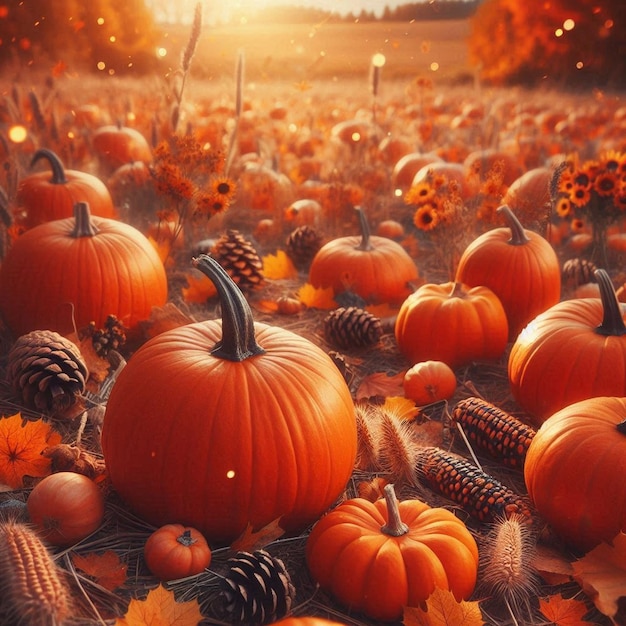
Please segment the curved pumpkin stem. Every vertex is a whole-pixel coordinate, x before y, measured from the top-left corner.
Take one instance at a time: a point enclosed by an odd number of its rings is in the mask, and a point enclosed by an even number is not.
[[[92,223],[89,204],[85,202],[78,202],[74,204],[74,214],[75,222],[74,227],[70,235],[75,238],[95,236],[100,230]]]
[[[384,495],[387,507],[388,517],[387,523],[381,527],[381,532],[390,536],[398,537],[408,533],[409,529],[408,525],[403,522],[400,517],[397,497],[394,488],[392,484],[387,484],[384,489]]]
[[[607,272],[603,269],[595,269],[594,275],[598,283],[603,310],[603,318],[602,323],[594,330],[599,334],[609,336],[620,336],[626,334],[626,326],[623,319],[619,302],[616,295],[612,282]]]
[[[41,159],[47,160],[52,170],[52,177],[49,181],[53,184],[64,184],[68,183],[65,173],[64,167],[59,157],[53,151],[43,148],[37,150],[33,156],[30,165],[31,169]]]
[[[359,218],[359,223],[361,234],[361,243],[354,249],[360,250],[367,251],[374,249],[370,242],[370,230],[368,222],[364,212],[361,207],[354,207],[357,213]]]
[[[457,297],[461,298],[465,298],[466,295],[464,291],[462,282],[458,281],[453,281],[453,285],[448,297],[450,298]]]
[[[501,205],[495,212],[500,213],[505,217],[507,224],[511,231],[511,239],[507,242],[511,245],[523,245],[529,242],[530,240],[525,231],[520,221],[508,205]]]
[[[202,254],[192,260],[192,264],[206,275],[214,284],[220,298],[222,313],[222,339],[211,349],[211,354],[219,358],[234,361],[242,361],[252,356],[264,353],[264,349],[256,342],[253,317],[251,309],[245,297],[237,285],[219,263],[213,258],[206,254]]]

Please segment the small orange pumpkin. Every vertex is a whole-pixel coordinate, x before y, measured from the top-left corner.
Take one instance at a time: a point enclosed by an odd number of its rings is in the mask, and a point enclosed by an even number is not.
[[[475,360],[496,360],[502,356],[507,346],[508,328],[507,317],[501,302],[489,288],[480,286],[471,288],[459,282],[448,282],[441,284],[424,284],[403,302],[396,318],[395,335],[399,350],[413,363],[429,360],[443,361],[454,370]]]
[[[92,138],[92,147],[99,160],[104,173],[109,175],[123,165],[138,161],[149,163],[153,160],[152,150],[145,136],[137,129],[119,124],[112,124],[99,127],[94,132]]]
[[[42,479],[31,491],[26,501],[29,518],[42,538],[52,545],[66,547],[78,542],[97,530],[103,521],[105,507],[103,495],[100,488],[94,481],[84,475],[68,471],[53,473]]]
[[[25,177],[19,182],[15,200],[16,209],[15,214],[16,224],[26,230],[44,222],[71,217],[75,203],[81,201],[88,203],[94,215],[110,218],[117,217],[112,198],[106,185],[96,176],[76,170],[66,170],[60,158],[52,151],[45,148],[36,151],[31,161],[31,168],[44,159],[49,165],[52,172],[36,172]]]
[[[355,293],[368,302],[397,304],[402,302],[413,290],[413,285],[419,280],[418,269],[413,260],[400,244],[388,238],[370,234],[369,227],[363,209],[356,207],[362,236],[344,236],[329,241],[320,248],[311,262],[309,273],[309,282],[316,288],[332,288],[335,295],[348,291]]]
[[[476,542],[464,523],[451,512],[443,508],[432,508],[423,502],[414,499],[398,502],[391,484],[384,487],[385,499],[374,502],[361,498],[356,498],[343,502],[316,523],[306,542],[306,563],[313,578],[324,589],[330,591],[341,604],[377,620],[391,621],[400,619],[404,607],[415,607],[424,604],[435,588],[449,589],[458,601],[468,598],[473,592],[477,578],[478,552]]]
[[[197,529],[179,524],[166,524],[153,532],[147,540],[144,546],[144,557],[146,565],[152,574],[164,582],[197,574],[209,567],[212,557],[212,552],[204,536]]]
[[[418,362],[408,369],[403,378],[404,396],[414,401],[419,407],[450,398],[454,395],[457,385],[456,375],[449,365],[442,361],[429,360]]]

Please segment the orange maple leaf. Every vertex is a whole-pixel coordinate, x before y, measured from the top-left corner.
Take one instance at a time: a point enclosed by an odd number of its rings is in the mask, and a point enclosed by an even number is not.
[[[601,543],[582,558],[573,563],[574,577],[601,613],[613,618],[619,615],[619,619],[623,621],[626,601],[626,533],[620,532],[614,539],[611,544]],[[615,619],[614,623],[626,623]]]
[[[485,626],[478,602],[457,601],[452,593],[448,590],[436,589],[427,600],[427,610],[414,607],[406,607],[404,611],[404,618],[403,625],[408,626]]]
[[[279,517],[257,531],[253,530],[249,523],[243,534],[231,544],[230,549],[236,551],[249,551],[249,552],[263,548],[273,541],[283,536],[285,531],[280,525],[280,519]]]
[[[160,584],[157,588],[151,590],[145,600],[132,599],[124,617],[116,620],[114,626],[143,626],[150,625],[155,626],[159,625],[176,626],[197,626],[203,619],[197,599],[186,602],[176,602],[173,591],[167,590]]]
[[[545,599],[539,599],[539,608],[541,613],[550,621],[559,626],[585,626],[590,624],[581,618],[589,611],[584,602],[572,598],[567,599],[560,595],[555,594]]]
[[[191,303],[204,303],[208,299],[216,295],[217,291],[214,284],[207,276],[196,270],[192,270],[192,272],[186,274],[186,278],[189,286],[182,289],[183,297],[186,302]]]
[[[288,255],[283,250],[279,250],[274,254],[268,254],[262,258],[263,266],[263,271],[266,278],[275,280],[286,279],[292,279],[298,277],[298,272]]]
[[[420,414],[420,409],[415,404],[415,402],[407,398],[400,396],[387,396],[383,405],[383,409],[389,414],[401,420],[406,421],[413,420],[416,416]]]
[[[325,309],[332,309],[338,307],[334,299],[334,293],[332,287],[324,288],[315,288],[310,283],[306,283],[298,290],[297,295],[298,299],[305,305],[310,308]]]
[[[112,591],[124,583],[127,576],[127,565],[121,562],[119,556],[113,550],[109,550],[101,554],[91,552],[84,555],[77,554],[73,554],[71,558],[75,567],[94,579],[96,583],[108,590]]]
[[[55,445],[61,442],[61,435],[54,430],[50,425],[41,420],[24,422],[19,412],[12,416],[0,418],[0,482],[14,488],[22,487],[24,476],[43,477],[50,473],[50,459],[42,455],[42,451],[49,446]]]

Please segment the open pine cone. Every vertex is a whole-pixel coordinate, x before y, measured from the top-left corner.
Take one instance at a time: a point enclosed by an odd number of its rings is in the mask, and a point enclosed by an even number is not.
[[[72,342],[55,331],[45,330],[35,330],[18,338],[9,352],[7,362],[7,379],[13,390],[26,408],[33,409],[48,415],[63,416],[74,406],[85,390],[88,369],[78,347]]]

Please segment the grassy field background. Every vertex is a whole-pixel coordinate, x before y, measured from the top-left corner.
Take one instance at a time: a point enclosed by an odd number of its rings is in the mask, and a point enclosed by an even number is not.
[[[233,76],[238,52],[243,51],[245,59],[245,74],[248,81],[284,80],[294,82],[368,77],[372,55],[376,53],[385,54],[386,62],[381,74],[382,81],[425,76],[435,81],[470,81],[474,75],[467,56],[467,38],[470,32],[470,23],[466,20],[442,20],[405,23],[388,22],[269,25],[204,26],[192,64],[192,75],[213,79]],[[189,38],[189,27],[164,27],[163,45],[168,51],[163,63],[175,70]],[[431,68],[433,63],[439,64],[434,72]]]

